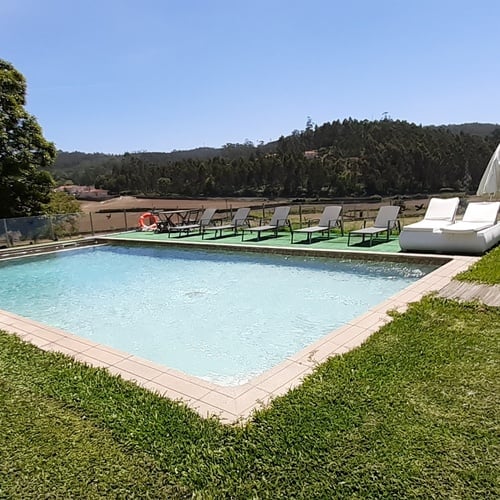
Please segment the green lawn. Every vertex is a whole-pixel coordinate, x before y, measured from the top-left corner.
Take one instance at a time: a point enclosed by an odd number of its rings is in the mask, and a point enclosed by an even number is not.
[[[226,427],[213,420],[204,420],[182,405],[158,397],[99,369],[88,368],[60,354],[46,353],[1,331],[0,337],[0,498],[347,498],[495,498],[500,496],[499,471],[499,409],[500,309],[427,297],[373,335],[363,347],[320,365],[302,386],[275,401],[271,407],[256,414],[252,421],[241,427]],[[500,247],[489,253],[459,279],[500,284]]]
[[[326,498],[496,498],[500,497],[499,469],[500,309],[428,297],[397,316],[360,348],[322,364],[299,388],[276,400],[271,407],[256,414],[252,421],[243,427],[222,426],[215,420],[204,420],[181,405],[162,399],[99,369],[88,368],[59,354],[45,353],[2,332],[0,338],[0,498]]]
[[[475,281],[481,283],[493,285],[494,284],[500,284],[500,246],[497,246],[483,257],[474,265],[468,270],[458,275],[456,278],[461,281]]]

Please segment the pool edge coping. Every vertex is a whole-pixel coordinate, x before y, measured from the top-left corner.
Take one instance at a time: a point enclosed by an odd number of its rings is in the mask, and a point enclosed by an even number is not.
[[[370,336],[392,320],[389,311],[403,312],[411,302],[419,301],[426,294],[439,291],[451,281],[454,276],[470,267],[480,257],[462,256],[442,256],[415,254],[404,254],[407,261],[427,261],[431,259],[445,263],[430,273],[341,327],[336,329],[244,384],[236,386],[221,386],[131,354],[88,340],[71,333],[20,316],[0,309],[0,328],[44,350],[62,353],[93,367],[105,368],[112,374],[119,376],[159,395],[185,404],[203,417],[216,417],[224,424],[242,423],[248,420],[256,410],[263,408],[276,398],[285,394],[291,389],[301,384],[305,377],[313,372],[315,368],[330,357],[343,354],[363,344]],[[336,258],[343,257],[337,252],[319,250],[320,255],[327,254]],[[280,247],[266,247],[266,251],[288,253]],[[348,256],[359,259],[366,252],[355,252],[357,256]],[[370,256],[374,260],[381,260],[378,253]],[[238,244],[237,250],[248,250]],[[304,250],[308,256],[313,252]],[[391,256],[399,254],[385,254]]]

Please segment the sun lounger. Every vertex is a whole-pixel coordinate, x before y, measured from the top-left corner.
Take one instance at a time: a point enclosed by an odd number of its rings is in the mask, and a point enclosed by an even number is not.
[[[461,221],[456,222],[453,224],[443,227],[441,231],[448,233],[478,232],[492,226],[496,223],[498,213],[500,206],[500,202],[471,202],[468,205]]]
[[[500,202],[471,202],[467,207],[462,220],[442,228],[440,232],[440,238],[438,251],[452,253],[482,254],[500,242],[500,223],[496,223],[497,218],[500,207]]]
[[[188,236],[190,232],[197,231],[199,235],[205,226],[207,226],[211,223],[217,209],[213,208],[208,208],[204,210],[204,211],[200,219],[197,223],[182,225],[172,226],[168,227],[168,234],[174,233],[178,233],[179,237],[184,231]]]
[[[325,207],[317,225],[298,229],[294,231],[291,231],[291,243],[293,243],[295,233],[307,234],[307,241],[310,245],[312,238],[312,234],[320,232],[323,236],[326,232],[328,239],[330,236],[330,231],[337,227],[339,227],[343,236],[343,224],[340,215],[342,210],[342,206],[329,206]]]
[[[370,237],[369,244],[371,246],[373,242],[373,238],[384,232],[386,233],[386,241],[389,241],[391,231],[395,229],[400,229],[400,225],[398,217],[400,209],[400,205],[393,205],[391,206],[384,206],[380,207],[373,225],[374,226],[366,227],[366,221],[364,221],[365,227],[349,232],[348,237],[348,247],[350,244],[350,240],[352,235],[362,236],[362,242],[364,243],[366,235]]]
[[[279,207],[276,207],[273,215],[268,225],[260,225],[256,227],[250,227],[242,229],[242,242],[244,238],[245,232],[257,232],[257,239],[260,240],[262,232],[273,232],[275,237],[277,237],[279,230],[286,226],[287,224],[290,226],[288,215],[290,210],[290,206],[283,206]]]
[[[217,238],[217,233],[221,238],[224,231],[231,230],[235,235],[239,228],[243,227],[248,225],[248,217],[250,212],[250,208],[244,207],[237,210],[230,223],[226,224],[206,226],[202,228],[202,238],[204,238],[206,232],[215,232],[214,237]]]
[[[459,197],[445,199],[441,198],[431,198],[425,214],[423,220],[403,227],[399,239],[401,249],[407,251],[439,251],[441,229],[454,223],[459,203]]]

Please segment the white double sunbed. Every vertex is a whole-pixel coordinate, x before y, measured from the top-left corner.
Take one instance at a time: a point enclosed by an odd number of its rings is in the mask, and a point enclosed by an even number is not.
[[[469,203],[462,220],[455,223],[455,217],[459,202],[458,198],[441,199],[432,197],[423,220],[404,227],[399,238],[400,247],[405,251],[420,251],[446,253],[467,253],[480,254],[492,247],[500,240],[500,224],[496,224],[496,219],[500,205],[500,202],[485,202]]]
[[[445,199],[439,198],[431,198],[423,220],[403,227],[399,239],[401,249],[405,251],[440,251],[441,234],[440,230],[444,227],[454,222],[459,203],[459,197]]]
[[[500,207],[500,202],[471,202],[467,207],[462,220],[441,229],[442,239],[443,251],[449,252],[481,254],[496,245],[500,240],[500,223],[496,223],[497,218]]]

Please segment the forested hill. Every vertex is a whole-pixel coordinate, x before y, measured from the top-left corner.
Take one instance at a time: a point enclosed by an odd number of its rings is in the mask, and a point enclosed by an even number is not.
[[[328,123],[318,126],[308,122],[305,130],[297,131],[272,143],[256,145],[250,142],[242,144],[227,144],[221,148],[199,148],[194,150],[165,153],[138,152],[114,155],[59,152],[54,169],[55,176],[62,180],[67,179],[79,184],[91,184],[116,192],[168,196],[176,195],[187,196],[364,196],[436,192],[441,189],[473,190],[477,185],[489,158],[500,140],[500,125],[484,124],[472,124],[437,126],[420,126],[402,121],[385,120],[377,121],[359,121],[350,119]]]

